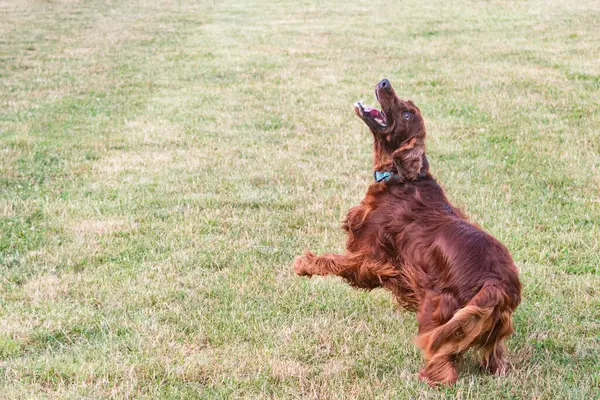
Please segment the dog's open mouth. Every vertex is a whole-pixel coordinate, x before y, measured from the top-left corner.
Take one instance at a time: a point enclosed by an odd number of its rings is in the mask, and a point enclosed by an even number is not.
[[[387,121],[385,113],[383,111],[364,105],[363,100],[354,103],[354,107],[355,113],[373,129],[384,130],[387,126]]]

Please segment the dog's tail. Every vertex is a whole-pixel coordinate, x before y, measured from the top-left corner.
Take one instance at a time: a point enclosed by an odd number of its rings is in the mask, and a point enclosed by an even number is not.
[[[487,346],[494,342],[498,342],[505,338],[513,332],[511,317],[511,313],[514,308],[510,304],[510,297],[504,288],[504,284],[493,282],[495,283],[486,283],[464,308],[458,310],[448,322],[430,331],[419,335],[414,342],[423,349],[426,358],[430,360],[436,357],[446,357],[462,353],[472,345]]]

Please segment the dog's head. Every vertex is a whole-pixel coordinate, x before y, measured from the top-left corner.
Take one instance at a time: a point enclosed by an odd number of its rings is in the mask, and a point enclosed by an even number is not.
[[[425,129],[424,122],[419,109],[412,101],[399,99],[393,88],[387,79],[383,79],[375,86],[375,94],[378,101],[381,106],[381,110],[366,106],[360,101],[354,104],[355,113],[364,121],[378,141],[385,141],[389,146],[390,154],[399,148],[403,144],[411,139],[425,136]]]
[[[383,79],[375,86],[375,94],[382,110],[365,106],[361,101],[354,104],[355,113],[364,121],[371,131],[375,139],[374,154],[374,166],[376,170],[383,168],[396,167],[399,173],[405,172],[404,176],[417,176],[420,172],[421,164],[409,163],[405,162],[407,158],[414,159],[420,159],[424,157],[426,131],[423,118],[419,109],[412,101],[399,99],[388,79]],[[416,171],[408,171],[416,168],[420,169]]]

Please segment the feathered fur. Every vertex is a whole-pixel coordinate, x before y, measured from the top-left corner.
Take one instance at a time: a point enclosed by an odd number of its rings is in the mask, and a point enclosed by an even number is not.
[[[345,253],[316,256],[309,251],[295,260],[294,268],[298,275],[338,275],[353,286],[367,290],[380,287],[390,290],[402,306],[417,311],[419,333],[415,341],[423,351],[428,363],[419,376],[430,384],[453,383],[457,378],[454,360],[472,346],[482,351],[482,366],[493,373],[503,373],[506,369],[504,340],[513,332],[511,314],[520,302],[521,286],[516,268],[507,248],[496,239],[468,220],[462,211],[452,205],[430,172],[424,146],[425,128],[419,109],[412,103],[398,99],[388,83],[389,90],[378,87],[378,98],[387,117],[388,127],[382,131],[371,129],[374,136],[374,169],[392,171],[397,178],[386,182],[372,183],[360,204],[350,209],[343,226],[348,235]],[[403,121],[407,111],[413,113],[413,120]]]

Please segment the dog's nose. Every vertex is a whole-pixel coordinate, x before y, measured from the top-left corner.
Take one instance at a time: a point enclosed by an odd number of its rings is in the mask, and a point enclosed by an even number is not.
[[[384,78],[378,83],[378,87],[387,91],[389,91],[391,87],[389,80]]]

